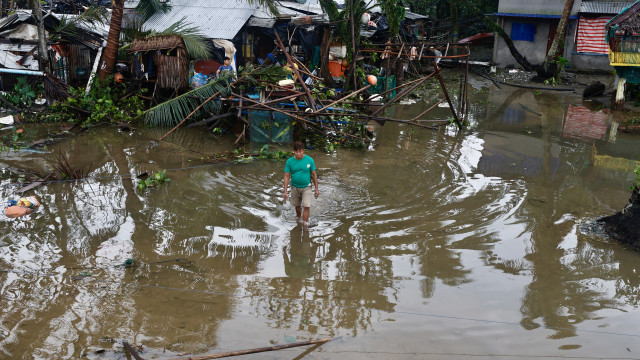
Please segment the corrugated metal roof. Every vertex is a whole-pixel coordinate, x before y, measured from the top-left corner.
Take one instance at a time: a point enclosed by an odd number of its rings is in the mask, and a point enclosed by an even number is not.
[[[405,18],[412,20],[423,19],[428,20],[431,19],[427,16],[426,16],[408,11],[405,11]]]
[[[205,36],[210,38],[231,40],[245,24],[254,11],[257,6],[249,4],[244,0],[172,0],[170,4],[172,8],[167,14],[157,14],[150,18],[144,25],[145,29],[150,30],[163,31],[176,22],[183,18],[193,26],[199,28],[201,33]]]
[[[629,6],[633,2],[623,1],[612,2],[606,1],[583,1],[580,8],[580,13],[587,14],[618,14],[625,8]]]
[[[312,16],[314,23],[327,23],[329,20],[328,15],[324,13],[320,7],[312,4],[301,4],[282,1],[276,4],[279,14],[277,17],[273,15],[263,6],[258,7],[254,12],[252,16],[247,23],[248,26],[252,26],[268,28],[272,27],[275,23],[277,19],[290,19],[292,20],[298,17],[310,16],[309,14],[315,14]]]
[[[311,14],[319,15],[324,13],[320,5],[319,4],[315,4],[309,1],[305,3],[301,3],[288,1],[281,1],[277,2],[279,11],[281,7],[283,7],[299,11],[300,12],[305,12]]]

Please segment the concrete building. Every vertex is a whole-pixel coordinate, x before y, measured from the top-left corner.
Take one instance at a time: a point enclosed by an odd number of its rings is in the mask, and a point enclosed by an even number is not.
[[[562,56],[569,61],[568,68],[576,70],[584,70],[611,71],[614,69],[609,65],[608,50],[605,41],[604,27],[605,23],[634,2],[625,0],[611,1],[603,1],[575,0],[566,32],[565,45]],[[498,10],[498,23],[512,39],[516,48],[529,62],[535,65],[543,62],[550,47],[565,5],[565,1],[551,0],[500,0]],[[504,41],[500,36],[495,37],[493,60],[499,67],[520,67],[511,54]]]

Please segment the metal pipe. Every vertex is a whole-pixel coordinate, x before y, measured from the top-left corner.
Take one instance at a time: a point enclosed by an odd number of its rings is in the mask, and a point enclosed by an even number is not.
[[[14,69],[4,68],[0,68],[0,73],[16,74],[23,75],[27,75],[44,76],[44,72],[40,71],[30,70]]]

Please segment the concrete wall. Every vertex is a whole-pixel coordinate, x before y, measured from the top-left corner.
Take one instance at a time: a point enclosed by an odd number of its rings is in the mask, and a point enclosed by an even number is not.
[[[499,0],[498,13],[526,14],[537,15],[562,15],[564,9],[565,1],[553,0]],[[575,0],[571,13],[571,15],[576,15],[578,12],[582,3],[582,0]]]
[[[592,55],[578,54],[574,53],[569,55],[571,56],[568,69],[583,71],[594,71],[611,72],[615,69],[610,65],[608,55]]]
[[[523,41],[514,41],[515,46],[524,58],[534,65],[540,64],[545,60],[551,24],[557,24],[564,8],[564,1],[552,0],[499,0],[498,13],[507,14],[524,14],[542,17],[524,17],[500,16],[498,22],[509,36],[513,22],[536,24],[536,32],[533,42]],[[602,71],[613,71],[613,67],[610,66],[608,56],[604,55],[589,55],[576,53],[577,47],[576,43],[577,19],[571,19],[568,24],[563,55],[569,62],[569,69],[587,71],[593,70]],[[494,43],[493,61],[500,67],[520,67],[511,54],[502,37],[496,36]],[[583,0],[575,0],[571,15],[577,16]]]
[[[503,17],[499,20],[500,25],[504,21],[503,29],[510,36],[513,22],[526,23],[536,23],[536,29],[533,42],[525,41],[514,41],[514,45],[519,52],[524,57],[532,64],[541,64],[546,56],[547,45],[549,34],[550,25],[552,21],[557,21],[554,19]],[[521,67],[513,57],[505,42],[500,36],[495,36],[493,61],[500,67],[510,67],[508,66]]]
[[[514,44],[524,58],[534,65],[542,64],[546,56],[547,46],[549,35],[549,30],[552,23],[557,23],[558,19],[540,18],[506,17],[501,17],[500,24],[504,20],[504,29],[507,34],[511,34],[511,27],[513,22],[528,23],[536,23],[536,30],[534,42],[522,41],[514,41]],[[577,47],[576,42],[577,20],[570,20],[567,30],[563,55],[569,62],[568,69],[583,71],[611,71],[614,69],[609,64],[609,60],[607,55],[588,55],[576,53]],[[515,60],[501,37],[496,36],[494,44],[494,52],[493,61],[500,67],[521,67]]]

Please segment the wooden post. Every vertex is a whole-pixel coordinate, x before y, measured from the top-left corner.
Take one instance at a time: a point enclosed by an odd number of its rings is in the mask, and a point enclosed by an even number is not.
[[[352,45],[352,64],[350,74],[351,77],[353,77],[353,91],[357,90],[357,86],[356,67],[356,61],[357,51],[355,39],[354,18],[354,13],[353,8],[354,4],[354,0],[350,0],[350,25]]]
[[[625,100],[624,92],[625,90],[626,79],[621,77],[618,80],[616,89],[615,104],[615,109],[618,110],[622,110]]]
[[[331,37],[331,26],[325,26],[321,46],[320,72],[320,77],[323,78],[323,82],[328,86],[333,86],[333,79],[330,73],[329,68],[329,52]]]

